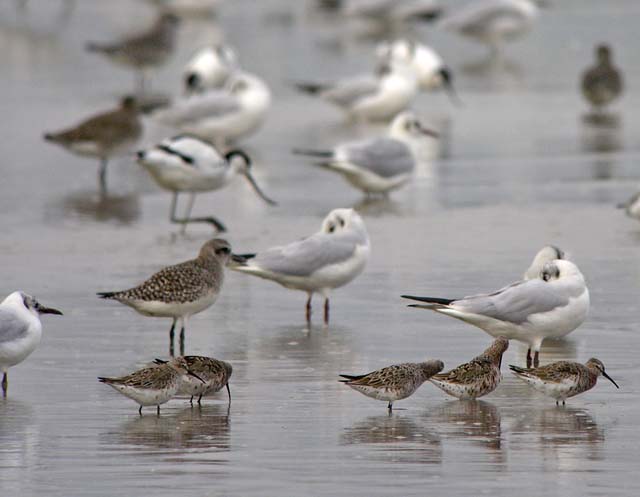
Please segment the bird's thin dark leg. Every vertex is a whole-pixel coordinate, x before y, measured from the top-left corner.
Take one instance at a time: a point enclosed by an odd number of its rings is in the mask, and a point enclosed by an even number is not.
[[[157,414],[159,417],[160,413],[160,405],[157,405]]]
[[[306,320],[309,325],[311,324],[311,316],[312,310],[311,305],[312,295],[311,292],[308,296],[308,299],[306,305]]]
[[[178,321],[174,318],[171,326],[169,335],[170,343],[169,350],[171,358],[172,357],[174,356],[174,341],[175,331],[176,321]]]
[[[203,396],[203,394],[200,394],[198,400],[198,404],[200,407],[201,403],[201,400]]]
[[[534,353],[533,366],[537,368],[539,365],[539,351],[537,351]]]
[[[325,325],[328,325],[329,323],[329,298],[325,298],[324,309],[324,321]]]
[[[139,415],[142,416],[142,405],[140,405],[139,410]]]
[[[170,220],[172,223],[181,224],[184,226],[189,223],[205,223],[213,225],[218,232],[225,232],[226,228],[222,222],[212,216],[206,217],[188,217],[181,218],[177,217],[176,213],[178,192],[174,192],[172,199],[171,205],[170,216]]]
[[[526,362],[526,367],[529,368],[531,367],[532,361],[531,354],[531,350],[529,347],[527,351]]]
[[[108,158],[104,157],[100,159],[98,175],[99,179],[99,186],[101,196],[106,196],[107,192],[106,174],[107,168]]]
[[[392,409],[392,402],[389,402],[388,405],[388,409],[391,413]]]
[[[194,398],[193,394],[190,399],[190,405],[193,406],[193,396]]]
[[[8,386],[8,374],[5,372],[3,375],[2,383],[3,397],[5,397],[7,396]]]
[[[231,402],[231,396],[229,384],[227,382],[226,388],[228,392],[229,404],[230,406]]]
[[[184,321],[183,323],[180,334],[180,354],[183,355],[185,354],[185,328]]]

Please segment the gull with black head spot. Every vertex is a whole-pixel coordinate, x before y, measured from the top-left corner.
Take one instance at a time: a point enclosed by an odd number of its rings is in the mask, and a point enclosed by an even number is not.
[[[180,264],[169,266],[156,273],[140,285],[127,290],[111,292],[101,292],[96,295],[102,298],[115,300],[134,309],[142,315],[154,317],[168,317],[173,319],[169,335],[170,341],[169,354],[174,356],[174,334],[177,321],[181,323],[180,342],[180,354],[184,356],[184,342],[186,325],[189,317],[202,311],[214,304],[218,297],[224,281],[224,268],[233,257],[239,262],[244,260],[232,254],[230,244],[225,240],[217,238],[206,242],[200,250],[198,257]]]
[[[0,370],[3,374],[2,383],[3,396],[6,397],[8,389],[8,369],[24,361],[36,348],[40,342],[42,334],[42,325],[40,319],[41,314],[48,314],[63,315],[59,310],[41,305],[35,298],[20,291],[15,291],[5,298],[0,305]]]
[[[227,45],[223,44],[217,44],[205,47],[195,53],[185,67],[183,73],[183,80],[186,93],[191,94],[213,89],[223,89],[225,85],[229,82],[233,74],[239,70],[239,67],[235,51]]]
[[[355,210],[342,208],[331,211],[322,223],[321,230],[310,236],[283,246],[277,246],[255,254],[241,255],[246,261],[234,262],[229,268],[273,281],[287,288],[304,291],[308,294],[306,306],[306,320],[310,324],[311,316],[311,300],[314,293],[319,293],[325,298],[324,309],[324,323],[329,324],[329,297],[332,290],[345,285],[350,282],[362,272],[368,260],[370,249],[369,237],[363,220]]]
[[[524,274],[523,279],[527,280],[541,277],[542,271],[547,263],[556,260],[568,260],[567,254],[561,249],[552,245],[547,245],[540,250],[535,256],[530,266]]]
[[[583,323],[587,316],[590,304],[589,292],[582,274],[575,264],[566,260],[555,260],[545,264],[540,277],[516,282],[493,293],[476,295],[457,299],[452,299],[403,295],[403,298],[419,301],[424,303],[409,305],[412,307],[426,309],[450,316],[478,327],[494,337],[503,336],[528,344],[527,359],[527,367],[531,366],[531,350],[534,352],[533,365],[538,367],[541,344],[545,338],[560,338],[570,333]]]
[[[173,193],[170,214],[170,222],[182,224],[184,232],[188,223],[207,223],[212,225],[220,232],[227,230],[221,221],[212,216],[206,217],[190,217],[196,193],[214,191],[227,186],[236,175],[244,176],[258,195],[271,206],[277,204],[264,194],[257,184],[251,173],[251,160],[245,152],[239,149],[234,149],[222,155],[213,144],[195,136],[181,135],[163,140],[160,144],[137,153],[137,162],[146,169],[159,186]],[[186,215],[180,219],[176,214],[178,195],[182,192],[189,193],[190,197]]]
[[[317,165],[339,173],[351,184],[368,195],[380,194],[384,195],[404,185],[411,179],[416,163],[416,150],[427,137],[438,138],[437,133],[425,127],[417,117],[409,112],[403,112],[394,118],[389,127],[388,136],[341,144],[331,151],[300,149],[294,149],[294,153],[323,159]]]

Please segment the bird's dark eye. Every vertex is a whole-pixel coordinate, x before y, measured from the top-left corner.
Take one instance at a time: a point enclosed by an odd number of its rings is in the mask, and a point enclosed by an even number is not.
[[[329,233],[333,233],[335,230],[335,226],[332,224],[331,223],[328,227],[328,231]]]
[[[345,223],[343,219],[341,218],[338,219],[338,220],[340,224],[341,227],[344,227],[345,225]]]
[[[230,254],[231,251],[230,248],[226,247],[222,247],[216,250],[216,254],[220,255],[223,254]]]

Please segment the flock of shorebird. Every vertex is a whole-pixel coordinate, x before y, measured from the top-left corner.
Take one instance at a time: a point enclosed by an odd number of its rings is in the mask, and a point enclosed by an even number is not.
[[[355,209],[334,209],[326,216],[318,232],[294,242],[253,254],[234,254],[228,242],[218,237],[205,243],[196,258],[163,269],[131,289],[98,293],[100,297],[117,301],[146,316],[171,318],[169,361],[158,359],[151,365],[121,378],[98,378],[142,406],[159,406],[177,395],[201,396],[228,388],[232,365],[212,358],[185,355],[185,328],[190,317],[214,305],[222,287],[225,267],[266,279],[307,294],[306,319],[310,323],[313,294],[324,297],[324,322],[328,325],[330,292],[349,283],[366,268],[371,246],[365,223]],[[548,245],[539,252],[522,279],[494,292],[455,299],[403,295],[416,302],[409,307],[432,310],[479,327],[496,339],[481,355],[445,373],[442,360],[394,365],[363,375],[342,375],[346,385],[370,397],[386,401],[391,411],[393,402],[411,396],[426,380],[459,399],[474,399],[494,391],[500,382],[502,357],[512,339],[528,344],[526,367],[509,366],[516,376],[559,402],[592,388],[601,374],[610,380],[601,361],[592,357],[586,364],[562,361],[540,367],[539,354],[543,340],[565,336],[583,323],[590,307],[589,292],[581,271],[560,249]],[[199,51],[183,70],[185,96],[151,112],[151,118],[182,132],[136,154],[137,161],[161,187],[173,193],[169,219],[185,228],[188,223],[208,223],[221,233],[227,227],[216,217],[190,217],[196,193],[224,188],[236,175],[243,175],[268,205],[276,203],[262,191],[251,174],[251,159],[243,150],[229,146],[259,129],[271,104],[271,93],[265,81],[241,68],[235,50],[222,44]],[[296,149],[294,153],[310,157],[316,165],[340,173],[349,183],[367,195],[385,195],[409,182],[416,164],[416,148],[426,140],[437,140],[438,134],[407,109],[417,91],[443,87],[456,102],[451,71],[432,47],[402,39],[379,45],[374,73],[327,83],[299,82],[297,88],[341,107],[352,120],[390,120],[387,135],[341,144],[330,150]],[[74,153],[98,158],[100,193],[107,195],[107,160],[130,149],[139,140],[144,129],[140,118],[149,70],[164,63],[173,52],[180,19],[172,12],[163,12],[149,31],[112,43],[88,43],[87,49],[139,71],[138,98],[124,97],[116,110],[97,115],[75,127],[43,136]],[[481,41],[497,53],[502,42],[528,32],[538,16],[538,5],[530,0],[475,0],[470,6],[439,21],[441,27]],[[4,396],[8,388],[7,369],[23,361],[37,346],[43,333],[39,315],[63,313],[43,306],[24,292],[13,292],[0,305],[0,365]],[[442,8],[434,1],[343,0],[319,3],[342,9],[347,15],[380,23],[399,23],[414,19],[432,20],[442,16]],[[597,46],[597,65],[583,74],[582,93],[597,110],[602,108],[622,94],[622,77],[612,63],[609,46]],[[190,201],[185,216],[176,214],[178,194],[190,193]],[[179,356],[175,356],[175,332],[179,329]],[[640,212],[640,207],[628,206],[628,212]]]

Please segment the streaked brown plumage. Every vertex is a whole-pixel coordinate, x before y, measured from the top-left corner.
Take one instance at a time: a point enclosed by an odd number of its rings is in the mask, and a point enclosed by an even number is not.
[[[339,375],[345,379],[340,381],[369,397],[388,402],[388,409],[391,410],[394,401],[406,398],[413,394],[424,382],[444,368],[444,364],[439,360],[432,360],[421,363],[404,363],[383,368],[364,375]]]
[[[176,322],[179,318],[182,323],[180,339],[181,354],[184,354],[184,334],[187,318],[209,307],[216,301],[224,280],[224,267],[231,258],[231,248],[228,242],[222,239],[214,239],[204,243],[197,258],[176,265],[167,267],[156,273],[140,285],[126,290],[111,292],[99,292],[98,297],[114,300],[131,307],[141,314],[149,316],[174,318],[170,333],[170,354],[173,355],[173,339]]]
[[[584,96],[594,107],[599,108],[608,104],[620,96],[623,90],[623,79],[621,74],[617,68],[612,64],[612,56],[610,47],[604,43],[596,47],[596,64],[585,71],[582,77],[581,89]]]
[[[136,68],[140,71],[141,78],[140,83],[142,92],[144,90],[145,70],[164,64],[173,51],[179,20],[174,14],[166,13],[158,18],[150,29],[138,34],[113,43],[101,43],[91,42],[87,44],[87,50],[100,53],[110,58],[113,62]]]
[[[536,368],[525,369],[513,365],[509,366],[514,374],[537,390],[556,400],[557,405],[561,400],[564,405],[566,399],[587,391],[595,386],[600,375],[604,376],[619,388],[615,381],[609,377],[602,362],[595,358],[591,358],[584,365],[576,362],[560,361]]]
[[[100,159],[99,182],[101,192],[106,194],[106,168],[108,160],[111,156],[121,153],[135,144],[142,134],[142,125],[138,116],[138,109],[135,99],[126,96],[121,102],[117,109],[96,115],[82,122],[76,126],[54,133],[45,133],[44,138],[48,141],[56,143],[74,153],[85,156],[96,157]]]
[[[429,381],[448,394],[461,399],[474,399],[486,395],[496,389],[501,380],[500,368],[503,354],[508,348],[509,340],[504,337],[499,337],[484,352],[470,361],[459,366],[448,372],[434,375]]]

